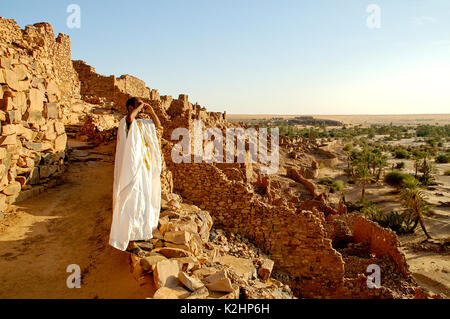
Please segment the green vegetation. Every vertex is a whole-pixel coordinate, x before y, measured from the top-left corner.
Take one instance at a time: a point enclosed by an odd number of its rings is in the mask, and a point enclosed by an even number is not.
[[[446,153],[448,154],[441,154],[437,156],[435,160],[437,164],[438,163],[449,163],[450,161],[450,153]]]
[[[334,127],[329,128],[323,124],[307,127],[299,125],[291,125],[289,121],[281,120],[272,120],[260,121],[256,124],[262,127],[279,127],[281,135],[302,137],[312,139],[320,138],[328,140],[339,139],[346,145],[342,149],[347,155],[348,164],[345,172],[353,178],[348,183],[360,182],[363,194],[367,184],[379,181],[384,170],[387,166],[388,154],[398,159],[410,159],[414,161],[415,178],[419,180],[423,185],[433,185],[435,169],[430,159],[435,158],[435,163],[448,163],[450,159],[450,150],[444,148],[444,141],[450,141],[450,125],[419,125],[415,127],[384,125],[373,125],[367,128],[360,125],[351,127],[343,126],[339,128]],[[404,146],[386,142],[416,137],[417,145]],[[391,167],[400,170],[404,168],[404,164],[400,163]]]
[[[345,189],[346,185],[342,180],[334,180],[328,177],[329,178],[323,178],[318,181],[319,184],[326,186],[330,193],[336,193],[341,192]]]
[[[383,227],[389,228],[399,234],[413,233],[418,225],[420,225],[428,240],[432,238],[426,229],[423,220],[423,215],[429,212],[432,206],[427,201],[423,192],[419,187],[418,181],[414,179],[415,180],[402,185],[402,189],[400,195],[401,203],[405,210],[402,212],[393,211],[395,212],[385,213],[380,210],[377,205],[371,202],[362,201],[362,207],[360,210],[360,214],[371,220],[376,222]],[[398,177],[405,174],[400,173],[390,175]]]
[[[351,150],[352,148],[352,144],[346,144],[343,148],[344,151],[347,152]]]
[[[253,120],[246,122],[250,126],[268,127],[269,128],[278,127],[281,135],[293,137],[300,137],[312,139],[319,138],[324,138],[329,140],[338,138],[349,144],[344,147],[344,151],[347,151],[354,146],[365,147],[378,147],[387,152],[393,152],[394,156],[398,158],[410,158],[414,149],[419,149],[428,153],[433,156],[437,155],[438,149],[443,147],[443,141],[450,141],[450,125],[420,125],[416,126],[372,125],[369,127],[364,127],[360,125],[349,127],[345,125],[338,127],[334,126],[330,127],[326,126],[324,121],[312,121],[310,125],[304,125],[302,121],[298,123],[295,121],[276,118],[268,120]],[[386,142],[416,137],[415,143],[424,142],[426,143],[413,147],[403,147],[390,145]],[[395,155],[396,150],[399,150]]]
[[[400,170],[405,168],[405,162],[400,162],[396,163],[396,164],[395,168]]]
[[[306,126],[294,121],[288,121],[281,119],[273,119],[257,123],[261,127],[279,127],[281,135],[326,141],[339,140],[344,144],[343,149],[347,158],[345,172],[349,177],[348,184],[358,183],[361,187],[361,199],[356,202],[350,202],[346,203],[349,213],[357,211],[361,214],[383,226],[391,229],[399,234],[414,232],[419,224],[427,238],[431,238],[425,227],[423,220],[423,215],[429,212],[431,206],[427,201],[420,187],[434,185],[435,164],[450,163],[450,150],[446,145],[450,140],[450,125],[419,125],[415,126],[373,125],[367,128],[361,125],[351,126],[342,125],[341,127],[327,126],[323,123],[316,123]],[[366,197],[366,188],[369,184],[381,181],[397,189],[404,211],[383,212],[374,204],[368,201]],[[346,186],[344,182],[328,178],[320,179],[319,184],[323,185],[332,193],[343,192]],[[388,159],[393,158],[405,160],[392,165],[392,171],[384,175],[384,171],[388,166]],[[414,164],[414,174],[409,174],[402,171],[406,166],[406,160],[412,160]],[[408,143],[389,143],[393,141],[399,141],[403,139],[410,139]],[[444,175],[450,176],[450,170],[445,170]]]
[[[354,175],[360,184],[361,186],[361,198],[365,199],[365,195],[366,185],[373,181],[374,179],[373,175],[371,174],[369,169],[364,165],[361,164],[357,166],[357,167]]]
[[[383,170],[387,167],[387,157],[380,149],[372,147],[366,147],[361,150],[351,149],[347,151],[347,166],[346,173],[354,179],[359,182],[362,188],[361,197],[364,198],[367,184],[379,181]]]
[[[417,225],[419,223],[428,240],[432,238],[427,231],[423,222],[423,214],[424,214],[430,211],[431,206],[426,200],[426,198],[422,190],[420,190],[417,183],[410,185],[401,191],[401,198],[403,206],[406,208],[406,213],[410,215],[415,220],[414,224],[411,229],[411,232],[413,232]]]
[[[426,186],[431,185],[435,183],[435,180],[433,174],[435,174],[436,170],[432,163],[428,162],[427,161],[425,158],[422,164],[419,168],[419,172],[423,173],[422,174],[419,178],[419,180],[422,184]]]
[[[394,157],[397,159],[408,159],[410,156],[409,152],[405,149],[399,149],[394,152]]]
[[[450,169],[446,170],[444,172],[445,177],[446,176],[450,176]]]
[[[416,181],[415,177],[406,173],[401,172],[397,171],[393,171],[385,175],[384,182],[389,185],[396,188],[399,192],[401,187],[406,187],[415,183]]]
[[[416,135],[419,137],[446,137],[450,136],[450,125],[439,126],[427,125],[421,125],[417,127],[416,131]]]
[[[365,127],[358,125],[351,127],[344,126],[338,127],[334,126],[330,128],[326,126],[323,122],[317,120],[317,123],[311,122],[314,125],[303,125],[290,120],[277,119],[267,120],[251,121],[247,123],[249,126],[270,127],[279,127],[281,135],[292,136],[297,136],[309,138],[313,136],[317,138],[346,138],[352,140],[356,137],[363,136],[372,139],[380,136],[385,141],[391,141],[415,137],[426,138],[426,142],[430,144],[440,143],[442,138],[446,139],[450,138],[450,125],[439,126],[437,125],[419,125],[415,127],[387,125],[372,125],[369,127]]]
[[[410,214],[406,213],[401,213],[396,211],[388,213],[385,213],[380,210],[377,205],[372,203],[368,203],[361,211],[361,215],[362,215],[371,220],[378,223],[382,227],[388,228],[394,231],[398,234],[405,234],[411,232],[412,228],[414,224],[414,220]]]

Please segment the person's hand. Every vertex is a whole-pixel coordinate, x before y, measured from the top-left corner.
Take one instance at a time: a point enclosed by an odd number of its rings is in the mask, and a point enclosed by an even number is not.
[[[150,114],[155,125],[157,129],[163,128],[162,127],[158,117],[155,112],[153,108],[150,104],[145,104],[146,106],[146,112]]]
[[[150,104],[144,103],[143,102],[144,107],[144,111],[147,113],[152,113],[154,112],[153,108]]]
[[[136,110],[136,113],[140,113],[143,109],[146,104],[142,102],[143,103],[140,103],[138,107],[134,110]]]
[[[144,107],[145,104],[143,103],[142,102],[139,106],[134,109],[133,110],[131,113],[131,118],[133,118],[133,119],[141,112]]]

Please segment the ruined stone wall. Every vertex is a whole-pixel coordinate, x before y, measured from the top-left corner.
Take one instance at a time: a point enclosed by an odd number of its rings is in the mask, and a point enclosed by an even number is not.
[[[105,76],[97,74],[92,66],[87,65],[84,61],[78,61],[73,61],[73,66],[78,74],[79,79],[81,84],[80,88],[80,92],[83,97],[87,96],[91,96],[104,97],[111,101],[115,100],[114,99],[114,86],[115,80],[114,76]]]
[[[115,84],[121,91],[126,92],[131,95],[147,99],[151,99],[150,98],[151,89],[146,86],[145,82],[133,76],[127,75],[123,75],[115,80]]]
[[[84,98],[95,97],[104,99],[107,102],[112,102],[115,110],[126,113],[126,101],[131,97],[140,97],[146,102],[151,104],[161,121],[166,131],[171,132],[174,127],[184,127],[188,128],[193,119],[203,120],[205,125],[212,125],[224,127],[227,122],[223,113],[217,112],[207,112],[205,108],[197,104],[190,103],[187,95],[182,94],[176,99],[170,96],[160,96],[159,92],[146,86],[145,82],[140,79],[130,75],[123,75],[117,79],[115,76],[104,76],[96,73],[95,69],[82,60],[73,61],[73,66],[77,72],[81,83],[81,93]],[[170,134],[163,137],[170,141]]]
[[[217,167],[226,175],[229,180],[248,182],[252,181],[252,167],[251,163],[248,162],[248,157],[246,163],[235,163],[231,164],[227,163],[216,163],[216,167]]]
[[[319,195],[316,190],[316,186],[310,181],[303,177],[300,170],[298,169],[292,168],[288,168],[287,171],[287,176],[291,178],[297,182],[302,184],[310,191],[313,196],[313,198],[315,198]]]
[[[398,250],[399,243],[396,234],[390,229],[380,227],[377,223],[371,221],[361,216],[357,216],[354,221],[353,228],[353,236],[356,243],[360,242],[369,243],[370,251],[374,253],[378,256],[389,256],[394,261],[401,273],[405,276],[409,276],[409,268],[407,264],[405,256]]]
[[[160,96],[157,90],[146,87],[145,82],[133,76],[124,75],[119,78],[112,76],[109,77],[97,74],[94,68],[88,65],[83,61],[73,61],[73,65],[78,74],[81,84],[81,94],[86,100],[102,98],[104,102],[112,102],[114,109],[125,115],[126,111],[125,105],[127,100],[131,97],[139,97],[152,106],[163,127],[162,136],[160,136],[160,144],[163,148],[167,141],[171,141],[171,136],[173,129],[181,127],[188,129],[192,137],[193,131],[193,119],[202,119],[207,124],[221,122],[221,127],[225,127],[225,121],[222,113],[214,114],[210,117],[209,112],[197,105],[191,104],[188,100],[188,96],[182,94],[176,99],[170,96]],[[165,168],[165,161],[163,157],[163,170],[161,178],[162,182],[162,191],[163,195],[172,192],[173,186],[171,171]],[[102,140],[106,137],[108,139],[115,136],[114,131],[108,132],[96,132],[97,125],[92,125],[91,121],[88,117],[84,126],[90,131],[86,135],[94,135],[91,139],[98,139]],[[170,153],[165,155],[165,158],[170,157]],[[148,113],[143,116],[148,118]]]
[[[331,247],[331,240],[327,239],[321,221],[311,212],[297,213],[293,210],[283,206],[277,207],[265,204],[255,199],[252,188],[247,184],[253,169],[248,163],[195,163],[191,155],[191,163],[174,163],[171,158],[171,152],[174,144],[170,140],[172,130],[178,127],[188,128],[192,142],[193,132],[193,120],[202,119],[205,127],[219,127],[224,133],[225,125],[223,114],[207,113],[195,104],[192,108],[185,95],[180,95],[179,99],[173,100],[167,112],[171,119],[164,124],[164,136],[167,140],[163,151],[168,170],[172,171],[174,191],[178,193],[187,201],[211,212],[215,219],[215,224],[248,238],[267,253],[275,262],[275,268],[290,275],[289,283],[300,296],[313,298],[318,297],[334,296],[334,291],[345,289],[344,282],[344,268],[341,256]]]
[[[163,150],[167,161],[168,169],[173,173],[174,191],[182,195],[185,200],[211,212],[215,219],[215,224],[248,238],[267,253],[275,262],[275,269],[288,273],[290,277],[289,283],[299,296],[311,298],[336,297],[338,292],[343,296],[359,295],[355,290],[364,291],[368,289],[353,282],[344,282],[344,263],[339,253],[332,248],[331,240],[326,237],[323,222],[314,213],[306,211],[299,213],[284,206],[277,207],[265,204],[259,201],[254,197],[253,190],[240,180],[230,180],[225,173],[214,164],[200,163],[185,163],[175,164],[170,159],[171,144]],[[239,164],[220,164],[233,167]]]
[[[38,23],[23,30],[12,20],[0,18],[0,116],[1,124],[0,147],[0,211],[6,209],[7,205],[36,192],[33,186],[47,182],[53,177],[60,175],[64,168],[65,153],[67,141],[67,137],[62,119],[63,115],[63,108],[70,108],[73,99],[79,96],[79,85],[78,77],[72,66],[69,36],[60,33],[56,39],[51,25],[46,23]]]
[[[81,93],[84,99],[88,99],[91,97],[103,98],[105,101],[113,103],[113,108],[124,113],[126,112],[126,101],[131,97],[139,97],[145,99],[148,103],[152,97],[156,100],[160,99],[159,94],[156,90],[152,90],[145,85],[145,82],[135,77],[128,75],[123,75],[117,79],[114,75],[108,76],[104,76],[96,73],[95,69],[91,66],[87,65],[84,61],[78,60],[73,62],[73,66],[77,72],[81,83]]]
[[[378,257],[388,256],[395,264],[400,273],[406,277],[410,275],[409,267],[406,261],[405,255],[398,249],[399,243],[398,238],[392,230],[382,227],[376,223],[367,219],[365,217],[353,214],[345,214],[341,215],[335,215],[329,216],[329,221],[338,220],[343,221],[350,230],[352,234],[354,243],[363,243],[368,245],[369,251]]]
[[[310,298],[393,298],[392,292],[384,287],[376,290],[367,288],[366,278],[363,274],[357,278],[345,278],[344,269],[344,261],[340,253],[333,249],[331,240],[325,228],[330,226],[323,216],[337,214],[337,211],[319,201],[306,201],[303,209],[297,211],[282,205],[274,206],[261,202],[254,195],[253,190],[245,177],[250,170],[248,165],[238,163],[226,164],[194,163],[193,158],[190,163],[173,164],[171,157],[172,143],[168,142],[163,150],[167,163],[167,168],[172,172],[174,191],[180,194],[187,201],[211,212],[216,224],[248,238],[267,253],[275,262],[275,269],[288,274],[289,278],[288,283],[299,296]],[[175,127],[186,127],[191,130],[198,113],[188,111],[183,107],[183,103],[177,102],[169,112],[176,123],[169,121],[164,133],[168,138]],[[392,252],[398,250],[395,243],[390,243]],[[309,188],[317,196],[315,188],[312,183]]]

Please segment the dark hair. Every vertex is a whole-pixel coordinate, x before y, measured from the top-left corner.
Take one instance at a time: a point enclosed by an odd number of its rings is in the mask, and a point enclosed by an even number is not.
[[[138,107],[136,106],[140,103],[138,102],[142,102],[142,100],[138,98],[134,97],[133,97],[129,99],[128,99],[126,103],[126,108],[129,113],[129,106],[133,106],[133,108]]]

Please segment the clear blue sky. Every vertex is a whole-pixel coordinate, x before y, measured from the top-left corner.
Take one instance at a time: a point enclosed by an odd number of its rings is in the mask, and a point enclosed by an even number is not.
[[[84,60],[102,74],[109,75],[131,74],[145,80],[149,87],[158,89],[162,95],[189,94],[191,102],[198,102],[212,111],[226,111],[230,113],[307,114],[371,114],[450,113],[450,0],[345,0],[274,1],[254,0],[225,0],[107,1],[64,0],[44,1],[15,0],[1,2],[0,16],[15,19],[21,27],[38,22],[51,22],[56,34],[60,32],[70,35],[72,42],[72,58]],[[71,29],[66,26],[67,6],[74,3],[81,7],[81,29]],[[368,15],[365,8],[375,2],[381,9],[381,29],[368,29],[366,22]]]

